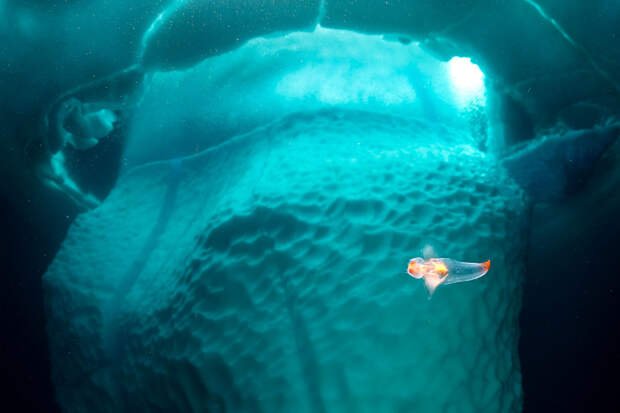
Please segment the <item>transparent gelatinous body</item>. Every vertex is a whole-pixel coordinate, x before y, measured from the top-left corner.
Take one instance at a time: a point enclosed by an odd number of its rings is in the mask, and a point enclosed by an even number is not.
[[[426,260],[422,258],[418,257],[409,261],[407,273],[417,279],[423,278],[427,290],[430,297],[439,285],[456,283],[470,281],[484,276],[488,271],[490,267],[490,260],[482,263],[476,263],[462,262],[446,258],[431,258]]]

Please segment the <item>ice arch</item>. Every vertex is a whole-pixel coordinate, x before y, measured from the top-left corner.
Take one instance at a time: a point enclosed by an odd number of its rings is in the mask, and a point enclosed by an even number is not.
[[[616,60],[605,56],[618,54],[614,40],[598,42],[575,26],[576,17],[597,19],[594,31],[602,35],[613,23],[618,10],[603,1],[595,7],[585,9],[578,7],[559,10],[553,2],[518,1],[506,3],[471,1],[438,5],[434,2],[380,1],[318,1],[302,2],[290,0],[275,3],[263,0],[254,2],[187,0],[167,3],[142,36],[136,59],[128,64],[131,68],[110,77],[108,82],[99,82],[76,89],[98,102],[97,93],[116,89],[118,85],[130,88],[126,91],[120,88],[121,110],[130,106],[134,98],[132,85],[141,84],[134,74],[183,69],[193,66],[211,56],[216,56],[237,48],[253,38],[299,30],[312,30],[319,23],[324,27],[341,28],[358,32],[383,34],[403,42],[419,41],[421,46],[445,60],[457,55],[472,57],[493,80],[493,106],[491,133],[497,137],[498,149],[557,130],[591,128],[603,122],[618,109],[618,84]],[[58,175],[66,175],[62,168],[41,168],[53,184],[59,184]],[[528,21],[528,31],[520,30],[523,21]],[[59,102],[72,97],[72,92],[63,95]],[[53,128],[45,134],[47,139],[55,133]],[[545,39],[544,47],[539,41],[540,37]],[[71,185],[63,189],[73,192]],[[59,142],[58,136],[50,139]]]
[[[155,73],[150,80],[148,89],[133,114],[127,137],[128,142],[124,157],[127,166],[196,153],[216,144],[292,113],[328,108],[343,108],[425,119],[432,124],[458,127],[467,133],[475,121],[486,121],[484,84],[478,83],[475,90],[467,90],[454,78],[455,68],[451,62],[443,62],[424,50],[416,42],[406,45],[375,35],[367,35],[341,30],[325,29],[319,26],[313,32],[297,32],[277,37],[253,39],[234,51],[210,58],[186,70]],[[487,145],[486,125],[476,132],[477,145]],[[468,60],[465,67],[479,69]]]

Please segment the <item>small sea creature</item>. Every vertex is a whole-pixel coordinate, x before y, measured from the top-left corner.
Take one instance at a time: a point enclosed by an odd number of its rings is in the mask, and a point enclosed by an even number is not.
[[[418,257],[410,260],[407,269],[408,274],[417,279],[423,278],[425,286],[428,292],[430,298],[439,285],[456,283],[470,281],[484,276],[488,271],[490,267],[490,259],[482,263],[476,263],[462,262],[446,258],[432,258],[426,259]]]

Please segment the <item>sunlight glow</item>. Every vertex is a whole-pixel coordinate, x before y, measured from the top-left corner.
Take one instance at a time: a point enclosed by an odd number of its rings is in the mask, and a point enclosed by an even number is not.
[[[476,64],[472,63],[470,58],[458,57],[454,57],[449,61],[450,75],[455,86],[460,89],[467,91],[472,91],[479,90],[483,88],[484,75],[480,69]]]
[[[462,57],[453,57],[448,63],[449,71],[455,94],[464,106],[471,102],[477,100],[484,100],[485,89],[484,86],[484,74],[476,64],[472,63],[470,58]]]

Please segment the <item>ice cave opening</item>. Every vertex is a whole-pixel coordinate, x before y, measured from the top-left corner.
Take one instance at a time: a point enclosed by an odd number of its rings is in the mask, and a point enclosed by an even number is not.
[[[119,173],[140,164],[198,153],[239,135],[293,113],[332,108],[367,111],[392,116],[422,119],[431,124],[442,124],[460,130],[464,140],[485,151],[491,141],[484,75],[478,66],[468,57],[455,56],[448,59],[405,37],[372,35],[317,26],[312,32],[295,32],[253,39],[232,51],[205,59],[196,65],[178,70],[156,71],[139,80],[126,81],[122,72],[119,80],[112,76],[109,82],[99,80],[79,87],[62,97],[47,117],[60,119],[58,127],[66,142],[51,158],[50,169],[43,177],[48,183],[64,192],[83,208],[89,209],[100,203],[112,188]],[[94,132],[81,120],[88,116],[97,120],[104,110],[111,114],[110,127],[103,130],[98,138],[79,144],[74,143],[77,129],[90,137]],[[137,94],[136,103],[129,111],[117,102],[109,104],[101,96],[112,88],[119,89],[116,95]],[[95,107],[76,122],[70,104],[82,89],[88,90],[90,101],[78,102],[83,108],[89,105]]]

